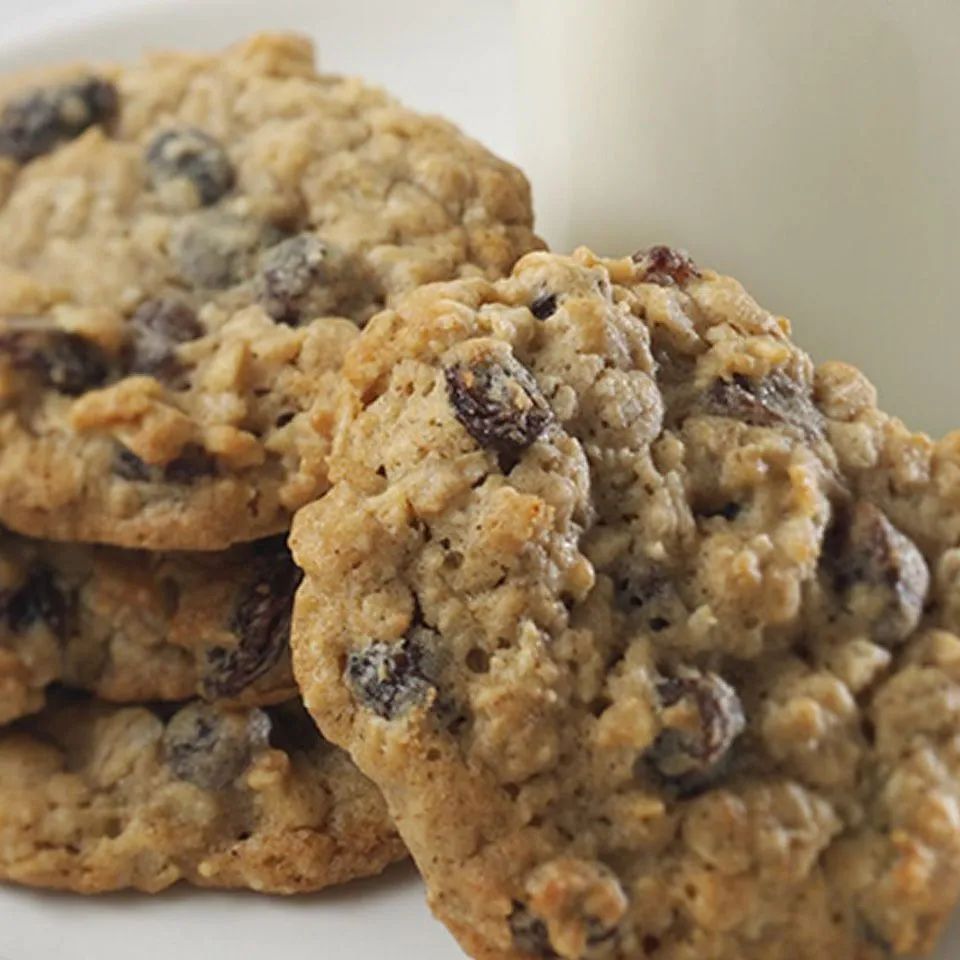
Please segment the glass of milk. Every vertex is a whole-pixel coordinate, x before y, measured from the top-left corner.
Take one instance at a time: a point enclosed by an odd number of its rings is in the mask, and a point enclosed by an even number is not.
[[[960,265],[960,2],[945,0],[516,0],[520,87],[521,159],[533,183],[541,230],[554,249],[567,250],[584,243],[603,253],[622,254],[658,241],[686,247],[698,262],[738,276],[764,305],[793,318],[795,337],[819,360],[842,358],[861,366],[880,388],[882,404],[914,426],[938,433],[960,426],[960,317],[954,317],[954,277]]]

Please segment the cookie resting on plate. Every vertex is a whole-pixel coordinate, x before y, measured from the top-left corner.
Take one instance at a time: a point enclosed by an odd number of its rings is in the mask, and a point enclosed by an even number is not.
[[[298,701],[265,709],[229,709],[196,701],[167,711],[62,700],[35,717],[0,732],[0,881],[93,894],[129,888],[154,893],[179,881],[206,887],[241,888],[273,893],[301,893],[377,873],[405,854],[378,792],[343,753],[323,741]]]
[[[379,785],[427,884],[431,904],[472,956],[486,960],[872,960],[931,949],[960,890],[960,439],[931,442],[878,411],[874,392],[858,372],[839,363],[817,368],[790,339],[788,322],[760,308],[736,281],[699,268],[685,255],[661,246],[621,260],[530,254],[502,281],[469,280],[425,287],[376,317],[349,351],[328,496],[297,514],[291,544],[305,575],[294,606],[294,672],[320,728]]]
[[[293,510],[324,492],[333,396],[343,349],[373,312],[421,282],[472,275],[502,276],[521,254],[541,244],[531,231],[530,190],[522,174],[440,119],[417,115],[361,81],[317,73],[308,41],[294,36],[258,35],[219,54],[166,53],[126,67],[63,68],[0,82],[0,521],[26,535],[156,549],[217,549],[285,530]]]
[[[293,595],[302,575],[293,563],[283,537],[273,537],[220,552],[156,553],[89,544],[67,544],[34,540],[0,530],[0,724],[42,708],[46,688],[54,682],[85,690],[111,702],[180,701],[196,696],[254,706],[280,702],[297,694],[290,667],[289,636]]]

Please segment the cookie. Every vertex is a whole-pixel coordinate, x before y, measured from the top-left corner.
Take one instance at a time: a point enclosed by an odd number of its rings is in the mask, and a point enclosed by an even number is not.
[[[56,681],[114,702],[173,701],[196,697],[252,706],[281,702],[297,694],[290,667],[289,636],[293,596],[301,577],[281,536],[210,553],[152,553],[105,546],[38,541],[0,530],[0,724],[42,708],[45,688]]]
[[[163,714],[141,706],[119,707],[100,703],[63,701],[26,722],[0,732],[0,881],[92,894],[129,888],[154,893],[180,881],[203,887],[239,888],[286,894],[311,891],[359,877],[374,875],[405,854],[376,788],[357,771],[345,754],[323,741],[298,701],[272,708],[228,709],[195,701]]]
[[[327,497],[298,513],[290,544],[306,575],[294,605],[294,672],[321,730],[379,785],[426,882],[431,904],[470,955],[485,960],[871,960],[930,949],[960,893],[960,657],[956,539],[960,494],[956,440],[935,447],[930,470],[913,478],[906,428],[877,412],[861,377],[814,365],[790,339],[788,322],[760,308],[736,281],[704,269],[676,250],[657,248],[620,260],[530,254],[502,281],[469,280],[426,287],[375,318],[349,352]],[[871,478],[876,467],[902,481],[881,492]]]
[[[441,119],[418,116],[360,81],[317,73],[306,39],[262,34],[216,55],[160,54],[133,66],[61,70],[4,85],[0,119],[0,522],[30,536],[160,550],[217,549],[285,530],[293,510],[324,492],[335,383],[344,348],[374,311],[421,282],[463,276],[504,274],[519,255],[540,244],[532,232],[529,189],[523,175]]]

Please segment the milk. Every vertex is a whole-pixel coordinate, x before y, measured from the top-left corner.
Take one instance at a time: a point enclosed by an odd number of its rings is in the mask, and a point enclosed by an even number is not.
[[[558,250],[586,243],[602,253],[621,254],[658,241],[685,246],[698,262],[738,276],[765,306],[792,317],[796,338],[819,359],[840,358],[859,364],[880,388],[882,404],[914,425],[937,433],[960,426],[960,317],[954,317],[953,277],[960,269],[960,3],[950,0],[517,0],[521,158],[533,182],[541,231]]]

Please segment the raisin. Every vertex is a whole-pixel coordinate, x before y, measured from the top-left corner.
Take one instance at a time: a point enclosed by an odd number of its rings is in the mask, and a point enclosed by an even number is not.
[[[645,757],[647,763],[678,796],[690,796],[707,788],[722,771],[734,742],[745,728],[745,718],[740,700],[734,689],[717,674],[688,670],[675,677],[661,679],[655,686],[662,712],[663,727]]]
[[[557,296],[554,294],[541,294],[531,303],[529,308],[534,317],[540,320],[546,320],[556,311],[558,304]]]
[[[876,948],[880,955],[891,960],[895,957],[893,946],[890,940],[882,933],[877,928],[873,923],[861,914],[857,918],[857,923],[862,937],[867,943]]]
[[[233,187],[235,176],[233,167],[224,147],[213,137],[201,130],[191,127],[180,127],[162,132],[153,139],[147,149],[145,159],[151,183],[156,187],[172,181],[182,180],[192,185],[201,204],[207,206],[218,201]]]
[[[256,751],[267,746],[271,722],[266,713],[258,709],[247,711],[230,711],[202,703],[193,703],[178,711],[167,724],[163,740],[166,761],[175,777],[207,790],[220,790],[232,783],[247,767]]]
[[[212,647],[208,652],[203,687],[204,696],[210,699],[234,697],[271,669],[288,649],[294,595],[302,579],[302,573],[295,565],[283,541],[273,546],[272,551],[257,560],[251,577],[243,588],[230,622],[230,630],[238,639],[235,647]]]
[[[50,570],[42,568],[32,572],[25,583],[10,594],[5,605],[6,620],[11,630],[16,633],[26,631],[39,622],[44,623],[59,640],[66,640],[71,604],[58,587]]]
[[[183,371],[176,353],[177,345],[194,340],[203,335],[203,330],[193,309],[181,300],[165,298],[146,301],[137,308],[130,320],[130,340],[127,357],[127,368],[130,372],[148,374],[168,383],[177,384]]]
[[[552,419],[552,413],[532,374],[511,356],[504,361],[492,359],[477,361],[468,366],[456,363],[445,370],[448,395],[457,418],[471,436],[481,447],[493,451],[497,456],[505,473],[519,460],[522,453],[538,439]]]
[[[256,256],[262,248],[275,239],[273,232],[261,223],[216,209],[197,212],[184,217],[173,231],[169,246],[171,256],[182,279],[195,289],[225,289],[239,283],[251,275]]]
[[[107,121],[116,114],[118,100],[116,88],[109,82],[93,76],[81,80],[48,88],[31,91],[11,101],[0,115],[0,155],[10,156],[20,162],[26,162],[50,151],[62,142],[75,138],[90,126]]]
[[[521,902],[513,901],[513,908],[508,921],[514,944],[518,950],[533,957],[544,958],[544,960],[559,960],[559,956],[552,947],[546,925],[542,920],[532,914]]]
[[[866,501],[861,501],[840,512],[825,541],[823,559],[834,588],[848,609],[867,622],[872,636],[882,644],[893,646],[903,642],[918,627],[930,581],[929,570],[921,553],[914,543],[894,526],[880,509]]]
[[[276,245],[263,254],[257,282],[257,295],[266,312],[276,321],[292,325],[299,323],[303,318],[303,309],[313,286],[324,283],[327,252],[326,245],[313,234],[304,233],[290,238]]]
[[[188,485],[200,478],[212,476],[217,473],[217,459],[200,446],[195,444],[188,444],[183,449],[178,457],[167,463],[163,469],[163,479],[170,483]]]
[[[738,374],[730,380],[718,379],[711,385],[702,401],[703,411],[712,415],[734,418],[753,426],[770,427],[785,425],[797,428],[810,438],[822,436],[823,418],[813,403],[809,390],[780,369],[759,380],[754,380]]]
[[[114,453],[112,469],[115,474],[125,480],[137,482],[147,482],[152,479],[151,468],[139,457],[128,448],[118,445]]]
[[[728,501],[718,506],[706,506],[696,509],[696,516],[706,519],[710,519],[719,517],[729,522],[735,521],[739,516],[743,509],[743,505],[734,501]]]
[[[43,371],[46,382],[59,392],[70,395],[78,395],[91,388],[101,385],[107,377],[109,368],[105,356],[98,346],[85,338],[76,334],[64,332],[51,337],[47,349],[38,358],[38,363]]]
[[[10,357],[15,363],[33,371],[49,386],[66,395],[77,395],[103,384],[110,372],[107,357],[98,345],[82,336],[54,327],[41,328],[34,330],[24,329],[0,335],[0,351]]]
[[[121,478],[132,482],[167,483],[188,485],[201,477],[216,475],[217,469],[216,458],[196,444],[189,444],[184,447],[179,456],[162,467],[149,465],[127,448],[118,445],[114,454],[112,469],[115,474]]]
[[[417,628],[414,633],[395,644],[376,642],[362,650],[351,652],[348,658],[345,676],[357,699],[366,707],[384,719],[391,720],[401,715],[414,706],[426,702],[435,688],[428,663],[427,642],[436,635],[426,628]]]
[[[683,286],[692,279],[700,277],[701,273],[689,255],[684,251],[662,245],[657,245],[635,253],[632,258],[640,267],[644,274],[644,282],[665,286]]]

